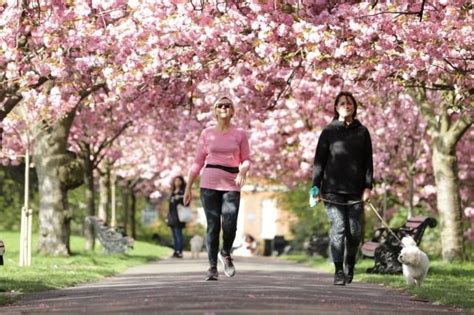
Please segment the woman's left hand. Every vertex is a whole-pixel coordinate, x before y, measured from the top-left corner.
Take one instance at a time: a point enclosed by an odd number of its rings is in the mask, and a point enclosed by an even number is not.
[[[365,202],[369,200],[370,199],[371,191],[370,189],[366,188],[363,193],[362,200]]]
[[[246,161],[239,165],[239,172],[236,177],[235,179],[235,183],[240,187],[241,187],[244,185],[249,167],[250,163],[247,159]]]
[[[240,171],[237,175],[235,179],[235,183],[240,187],[241,187],[244,185],[246,178],[246,174],[247,176],[246,172],[244,172]]]

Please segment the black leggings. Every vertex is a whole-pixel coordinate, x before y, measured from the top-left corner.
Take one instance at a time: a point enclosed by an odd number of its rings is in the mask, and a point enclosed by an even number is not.
[[[346,262],[355,263],[355,259],[361,239],[361,217],[363,209],[363,203],[359,203],[349,206],[345,206],[327,202],[325,202],[326,210],[331,224],[330,235],[331,252],[333,261],[335,263],[344,263],[344,252],[346,248]],[[357,195],[333,194],[328,193],[323,195],[325,199],[342,203],[349,203],[354,201],[358,201],[362,198]]]
[[[236,191],[221,191],[205,188],[201,188],[200,193],[201,199],[204,209],[207,221],[207,243],[208,257],[210,266],[217,266],[217,257],[219,249],[219,238],[221,227],[222,225],[223,235],[223,252],[227,254],[231,253],[232,246],[236,235],[237,223],[240,201],[240,192]],[[221,223],[221,216],[222,218],[222,224]]]

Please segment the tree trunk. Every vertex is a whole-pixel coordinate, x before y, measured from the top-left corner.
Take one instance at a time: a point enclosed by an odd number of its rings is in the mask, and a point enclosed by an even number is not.
[[[100,198],[98,215],[104,222],[108,223],[108,216],[110,204],[110,169],[108,163],[104,163],[105,167],[102,174],[100,175],[99,182]]]
[[[77,159],[74,153],[67,151],[69,133],[78,107],[82,101],[92,93],[104,87],[105,83],[100,83],[78,93],[80,99],[73,110],[52,126],[43,120],[35,125],[34,130],[35,134],[34,157],[38,178],[40,203],[39,212],[39,231],[38,252],[53,255],[69,255],[70,221],[72,217],[68,210],[67,191],[79,187],[84,181],[84,162]],[[48,94],[54,86],[54,80],[45,79],[41,84],[48,82],[43,89],[43,93]]]
[[[433,154],[432,159],[437,191],[437,208],[439,209],[441,234],[442,254],[443,260],[447,261],[451,261],[459,259],[463,259],[464,254],[462,220],[459,187],[459,182],[456,156],[454,152],[451,154],[442,152],[436,144],[433,149]]]
[[[35,144],[35,153],[34,158],[39,184],[39,195],[40,199],[39,212],[39,234],[38,249],[40,253],[55,255],[69,255],[68,245],[69,237],[68,222],[71,216],[68,212],[67,197],[68,183],[70,167],[74,169],[73,158],[67,150],[67,140],[71,124],[73,119],[73,115],[69,115],[60,121],[54,126],[48,126],[43,122],[37,126],[37,132]]]
[[[124,231],[127,235],[131,235],[131,233],[129,233],[128,229],[129,223],[128,225],[130,213],[129,196],[129,188],[127,187],[124,188],[126,189],[122,189],[122,198],[123,206],[123,223]]]
[[[433,151],[432,156],[432,161],[437,191],[437,208],[439,213],[442,251],[443,261],[463,260],[464,256],[464,249],[462,227],[462,221],[459,184],[456,153],[456,146],[459,141],[467,130],[471,127],[474,122],[474,117],[470,116],[468,111],[462,112],[457,119],[453,119],[448,112],[448,104],[445,102],[438,104],[431,103],[427,98],[425,89],[413,89],[408,91],[419,108],[431,134],[431,143]],[[439,108],[438,114],[434,109]]]
[[[410,163],[408,166],[408,206],[407,219],[409,219],[413,217],[414,199],[414,176],[415,176],[413,168],[414,168],[414,165]]]
[[[133,188],[130,188],[131,205],[130,206],[130,216],[131,234],[132,238],[136,239],[136,218],[135,220],[136,214],[136,197],[134,193]]]
[[[64,211],[64,232],[65,230],[64,238],[63,240],[66,245],[66,248],[69,255],[71,253],[70,242],[71,230],[71,226],[72,216],[73,218],[72,212],[69,206],[68,196],[68,192],[67,188],[63,187],[63,191],[64,190],[62,194]]]
[[[383,197],[383,201],[382,214],[381,214],[383,219],[386,221],[387,221],[387,217],[386,217],[388,205],[388,200],[387,195],[388,197],[387,189],[387,185],[384,179],[382,186],[383,185],[384,190]]]
[[[84,165],[85,169],[84,176],[85,188],[85,193],[87,212],[88,216],[95,216],[95,197],[94,182],[92,162],[88,156],[84,156]],[[90,251],[94,250],[95,246],[95,239],[93,227],[91,224],[86,224],[84,229],[85,241],[85,250]]]

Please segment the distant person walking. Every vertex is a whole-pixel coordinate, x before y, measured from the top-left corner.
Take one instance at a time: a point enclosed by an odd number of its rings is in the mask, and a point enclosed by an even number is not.
[[[372,145],[369,131],[355,118],[357,113],[357,102],[350,92],[341,92],[336,96],[334,110],[334,120],[323,129],[318,142],[314,159],[314,164],[312,182],[319,192],[315,197],[319,200],[324,199],[327,212],[331,225],[330,236],[331,252],[335,268],[334,285],[344,285],[352,282],[357,251],[361,240],[361,217],[363,210],[363,202],[369,199],[373,183],[373,170]],[[345,260],[346,274],[344,270],[344,256]]]
[[[204,166],[200,182],[200,194],[207,221],[207,243],[209,266],[206,280],[218,280],[217,262],[218,258],[223,265],[226,276],[231,277],[235,275],[235,268],[231,254],[232,247],[236,234],[238,216],[240,200],[240,188],[244,184],[250,164],[249,144],[247,134],[244,130],[233,125],[231,121],[235,111],[233,103],[228,96],[218,98],[213,107],[213,113],[217,121],[216,125],[203,130],[200,136],[194,162],[190,170],[184,197],[184,205],[190,204],[192,197],[192,184]],[[219,237],[222,224],[223,234],[223,246],[219,251]]]
[[[170,227],[172,231],[174,251],[172,257],[177,258],[183,258],[183,249],[184,245],[183,228],[185,227],[185,223],[179,221],[178,211],[177,208],[179,204],[183,205],[184,204],[183,200],[186,183],[183,176],[177,176],[173,178],[171,190],[169,201],[169,210],[167,219],[167,223]]]

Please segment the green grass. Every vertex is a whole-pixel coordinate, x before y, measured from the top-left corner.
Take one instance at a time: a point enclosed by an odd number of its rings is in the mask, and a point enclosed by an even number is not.
[[[356,270],[354,279],[358,281],[381,284],[406,291],[415,296],[436,303],[461,307],[469,311],[474,312],[474,263],[470,262],[462,263],[448,263],[438,260],[431,260],[430,265],[430,269],[427,278],[421,287],[407,287],[404,279],[402,275],[386,275],[368,274],[364,271],[374,264],[373,260],[365,259],[358,262],[356,266]],[[333,265],[325,259],[320,257],[314,258],[304,255],[290,255],[283,258],[300,263],[303,263],[323,271],[329,272],[333,273]]]
[[[0,266],[0,305],[8,303],[16,299],[17,294],[34,292],[71,286],[81,283],[93,281],[103,277],[110,276],[121,272],[129,267],[160,259],[170,254],[170,249],[142,242],[136,241],[133,249],[125,254],[105,255],[100,248],[96,248],[95,252],[89,253],[84,252],[84,238],[73,236],[71,240],[71,249],[73,255],[66,257],[55,257],[39,255],[34,252],[32,254],[32,267],[19,267],[19,233],[0,231],[0,238],[5,242],[6,250],[4,257],[4,266]],[[36,239],[34,235],[32,244],[36,244]]]

